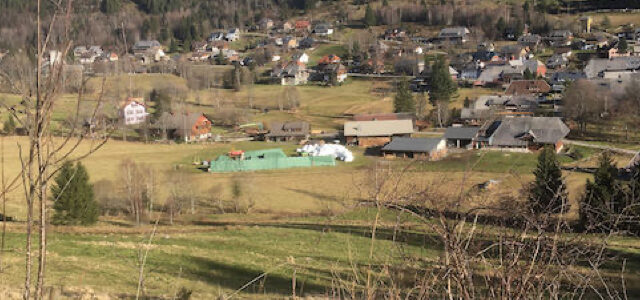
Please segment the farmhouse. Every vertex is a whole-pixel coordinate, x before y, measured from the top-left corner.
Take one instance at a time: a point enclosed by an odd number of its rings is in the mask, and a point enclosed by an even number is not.
[[[381,149],[381,151],[384,157],[395,157],[419,159],[432,160],[437,160],[443,158],[447,154],[446,140],[439,138],[420,138],[398,137],[395,138]]]
[[[212,121],[203,114],[201,113],[166,113],[165,111],[155,125],[155,129],[161,131],[166,138],[176,140],[182,140],[186,142],[205,140],[211,137],[211,131]]]
[[[300,121],[294,122],[272,122],[270,125],[270,132],[264,137],[270,141],[290,141],[294,140],[299,141],[308,139],[310,135],[310,126],[308,122]]]
[[[357,145],[361,147],[372,147],[385,145],[386,143],[390,142],[392,137],[409,137],[414,131],[413,123],[412,120],[390,120],[386,121],[356,121],[346,122],[344,126],[344,134],[347,144],[353,145]]]
[[[136,54],[143,54],[154,53],[162,49],[162,45],[156,40],[143,40],[136,42],[132,48],[133,53]]]
[[[511,82],[509,86],[505,92],[506,95],[535,95],[546,94],[550,92],[551,88],[547,82],[543,80],[517,80]]]
[[[552,145],[559,152],[563,147],[562,139],[568,135],[570,130],[559,117],[512,117],[487,123],[479,132],[477,140],[485,143],[489,148],[512,151],[527,151],[536,150],[546,145]]]
[[[445,28],[440,31],[438,35],[438,39],[443,42],[448,42],[456,44],[462,44],[466,42],[468,38],[470,31],[465,27],[454,27],[452,28]]]

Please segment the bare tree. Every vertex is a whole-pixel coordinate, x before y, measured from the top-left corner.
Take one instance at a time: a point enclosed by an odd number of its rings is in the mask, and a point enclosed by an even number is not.
[[[136,163],[130,159],[124,159],[120,165],[121,172],[120,179],[120,185],[123,190],[123,194],[128,201],[128,210],[130,215],[134,218],[136,225],[141,225],[142,221],[146,219],[145,206],[147,191],[147,177],[144,171],[144,167]]]
[[[605,108],[604,97],[606,97],[605,93],[597,90],[596,86],[592,83],[586,80],[577,80],[568,87],[564,95],[563,106],[565,115],[578,123],[582,134],[586,132],[587,123],[590,122],[599,117],[600,113],[604,111]]]
[[[21,104],[13,107],[4,107],[27,133],[28,141],[25,145],[18,143],[20,162],[23,170],[19,175],[22,183],[27,210],[26,235],[24,299],[30,299],[32,291],[32,277],[33,256],[32,241],[34,218],[34,204],[38,204],[38,266],[34,297],[42,300],[45,277],[47,238],[47,194],[50,180],[56,175],[62,162],[70,159],[77,160],[84,158],[97,150],[106,142],[107,138],[91,143],[90,147],[79,154],[79,146],[86,137],[78,125],[72,125],[63,132],[62,138],[53,138],[51,129],[52,115],[56,102],[64,88],[65,59],[73,43],[70,37],[72,8],[73,0],[53,0],[44,8],[41,4],[41,0],[37,0],[36,21],[36,55],[35,66],[28,60],[16,60],[15,70],[1,69],[0,74],[9,84],[11,91],[22,96]],[[86,79],[82,77],[80,86],[77,90],[77,104],[73,113],[78,120],[81,104],[85,99]],[[102,98],[101,92],[96,102],[93,115],[98,112]],[[12,188],[14,181],[4,188],[3,194]],[[44,15],[48,15],[46,23],[42,21]],[[36,70],[34,74],[28,70]]]

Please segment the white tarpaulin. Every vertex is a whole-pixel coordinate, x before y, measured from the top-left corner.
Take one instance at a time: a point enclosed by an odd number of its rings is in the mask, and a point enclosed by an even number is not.
[[[345,162],[352,162],[354,159],[353,153],[345,147],[341,145],[331,144],[325,144],[321,145],[315,144],[312,145],[308,144],[297,150],[298,153],[306,153],[310,156],[330,156]]]

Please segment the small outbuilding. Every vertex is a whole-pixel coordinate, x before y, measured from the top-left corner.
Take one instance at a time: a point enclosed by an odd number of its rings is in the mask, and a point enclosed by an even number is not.
[[[479,127],[448,127],[445,133],[444,137],[447,141],[447,145],[452,147],[459,148],[473,148],[474,144],[473,142],[476,137],[478,133]]]
[[[381,151],[384,157],[394,157],[418,159],[429,160],[438,160],[446,156],[447,150],[446,140],[441,138],[413,138],[399,137],[394,139],[382,148]]]

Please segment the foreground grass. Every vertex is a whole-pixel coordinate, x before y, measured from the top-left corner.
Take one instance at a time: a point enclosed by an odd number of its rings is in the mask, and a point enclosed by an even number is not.
[[[229,226],[204,233],[161,233],[157,235],[150,249],[145,271],[145,287],[148,295],[174,295],[182,286],[194,291],[194,299],[210,299],[219,295],[230,293],[265,272],[270,273],[263,279],[242,292],[248,298],[269,298],[291,294],[291,280],[295,269],[299,289],[302,284],[305,294],[316,294],[325,292],[331,285],[332,273],[338,274],[348,272],[350,264],[358,265],[395,261],[399,255],[391,241],[381,239],[375,243],[376,253],[372,261],[368,259],[370,239],[359,231],[349,232],[333,232],[314,227],[289,228],[285,226],[274,225],[262,227]],[[77,234],[55,233],[49,237],[49,253],[48,278],[49,285],[88,288],[97,292],[135,294],[138,270],[137,262],[139,250],[145,242],[147,235],[93,234]],[[5,271],[0,276],[1,285],[18,286],[24,273],[21,264],[24,234],[10,233],[6,242],[10,250]],[[403,251],[432,258],[438,252],[421,250],[417,247],[409,245]]]

